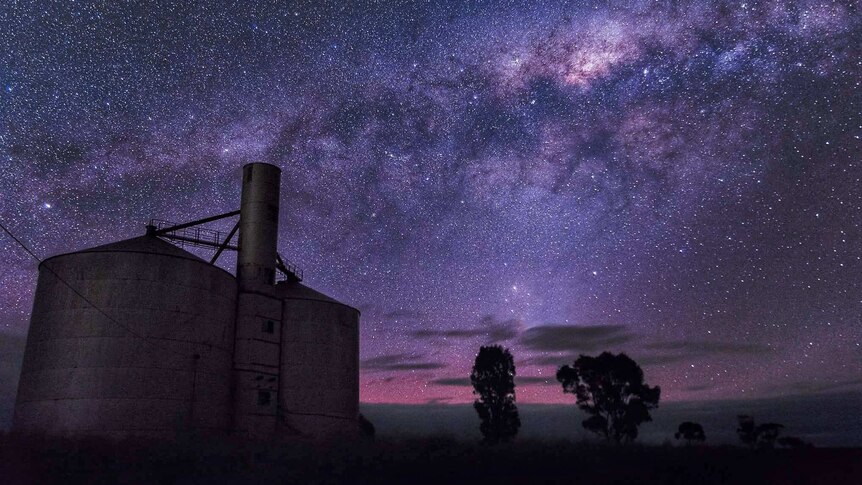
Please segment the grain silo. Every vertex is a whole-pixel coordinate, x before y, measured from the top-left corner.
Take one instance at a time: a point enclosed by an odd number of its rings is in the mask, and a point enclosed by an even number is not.
[[[184,224],[150,224],[144,236],[45,259],[39,268],[39,276],[15,409],[14,426],[17,431],[72,435],[173,437],[185,433],[232,434],[256,439],[345,437],[356,435],[358,410],[358,311],[302,284],[302,272],[284,260],[277,251],[280,168],[258,162],[244,166],[241,210]],[[201,228],[203,223],[239,215],[239,221],[227,235]],[[213,264],[225,250],[238,250],[236,277]],[[209,262],[166,241],[213,249],[213,256]]]

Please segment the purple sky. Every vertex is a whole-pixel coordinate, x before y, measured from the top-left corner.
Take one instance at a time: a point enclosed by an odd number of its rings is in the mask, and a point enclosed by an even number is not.
[[[362,401],[409,403],[465,402],[472,399],[466,379],[479,345],[498,342],[512,349],[518,368],[518,402],[570,402],[552,376],[579,353],[624,350],[644,366],[648,383],[661,386],[666,401],[758,398],[862,390],[862,50],[862,15],[855,1],[678,2],[476,2],[464,7],[445,2],[341,6],[315,2],[235,8],[214,0],[201,8],[59,2],[19,2],[0,9],[0,219],[42,257],[142,234],[147,219],[189,220],[238,208],[241,164],[262,160],[284,168],[280,251],[305,269],[306,283],[362,310]],[[0,238],[0,339],[4,381],[14,380],[35,286],[35,263],[6,236]]]

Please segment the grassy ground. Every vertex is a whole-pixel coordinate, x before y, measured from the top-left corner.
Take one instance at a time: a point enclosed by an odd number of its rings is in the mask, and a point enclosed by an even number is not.
[[[307,484],[481,484],[607,483],[740,484],[839,484],[862,483],[862,449],[825,449],[753,451],[734,447],[602,446],[587,443],[520,441],[507,445],[491,447],[440,437],[393,440],[325,447],[302,443],[267,445],[215,441],[172,443],[132,440],[117,442],[94,439],[75,440],[24,438],[0,434],[0,482],[7,484],[194,484],[298,483]]]

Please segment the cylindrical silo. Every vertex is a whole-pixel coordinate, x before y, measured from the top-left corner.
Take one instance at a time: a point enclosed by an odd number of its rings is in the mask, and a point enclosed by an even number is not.
[[[297,282],[283,282],[276,285],[277,296],[282,300],[282,324],[280,370],[281,384],[278,390],[280,435],[300,434],[320,439],[356,436],[358,431],[359,375],[359,311]]]
[[[250,163],[243,166],[243,179],[241,201],[239,252],[237,259],[237,276],[241,289],[250,289],[261,284],[274,285],[277,252],[278,224],[281,168],[265,163]]]
[[[276,396],[280,381],[279,368],[281,321],[281,302],[274,294],[277,251],[280,178],[281,170],[276,166],[264,163],[252,163],[244,165],[240,217],[240,234],[237,261],[237,277],[239,288],[237,299],[233,370],[233,412],[232,431],[237,436],[256,439],[269,439],[275,434],[278,408]]]
[[[21,431],[55,434],[118,436],[134,435],[172,437],[185,431],[225,433],[230,425],[230,380],[237,285],[234,276],[152,235],[148,235],[47,259],[41,265],[15,409],[14,428]]]

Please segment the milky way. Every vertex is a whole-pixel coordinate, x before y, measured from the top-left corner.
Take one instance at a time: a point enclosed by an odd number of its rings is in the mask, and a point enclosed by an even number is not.
[[[79,2],[5,2],[0,8],[0,219],[42,257],[141,234],[149,218],[185,221],[238,208],[241,164],[263,160],[284,168],[280,251],[304,268],[308,284],[362,309],[362,400],[368,402],[462,402],[472,399],[466,378],[479,345],[498,342],[512,349],[518,366],[519,402],[568,402],[554,378],[555,369],[581,353],[624,350],[644,365],[648,383],[662,386],[664,400],[732,399],[862,389],[862,41],[862,14],[854,1],[666,2],[407,3],[322,5],[317,2],[247,6],[215,1],[201,7]],[[0,338],[18,343],[26,332],[36,275],[34,262],[6,236],[0,239]]]

